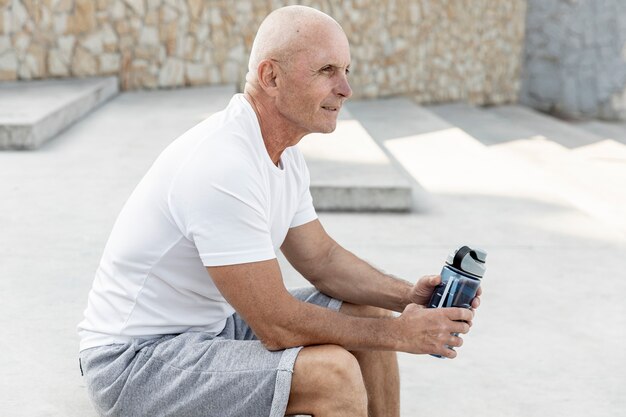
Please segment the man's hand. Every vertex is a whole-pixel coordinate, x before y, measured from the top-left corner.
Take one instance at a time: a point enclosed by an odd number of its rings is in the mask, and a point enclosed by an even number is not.
[[[441,283],[441,275],[428,275],[419,279],[412,289],[411,291],[410,298],[411,302],[422,306],[427,307],[435,287]],[[476,296],[471,302],[471,306],[473,310],[477,309],[480,304],[480,296],[482,293],[482,288],[479,286]]]
[[[448,308],[428,309],[416,304],[409,304],[398,319],[400,328],[399,333],[401,337],[400,345],[398,350],[418,354],[435,354],[454,359],[458,354],[449,347],[460,347],[463,343],[462,338],[453,334],[465,334],[469,332],[473,315],[473,310],[461,308]]]

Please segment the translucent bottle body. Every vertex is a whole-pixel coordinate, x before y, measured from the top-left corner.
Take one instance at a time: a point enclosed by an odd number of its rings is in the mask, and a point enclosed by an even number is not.
[[[442,282],[435,289],[428,305],[429,308],[450,307],[455,307],[470,308],[471,302],[476,295],[480,284],[480,279],[472,277],[467,274],[462,273],[453,267],[447,265],[442,268],[441,275]]]

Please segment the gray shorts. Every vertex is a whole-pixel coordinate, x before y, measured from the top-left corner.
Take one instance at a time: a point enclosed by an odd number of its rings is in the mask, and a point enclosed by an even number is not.
[[[199,332],[192,332],[175,335],[168,335],[157,339],[102,346],[80,352],[81,365],[91,401],[101,416],[143,417],[171,416],[182,417],[191,416],[222,417],[239,416],[252,417],[257,416],[284,417],[287,406],[294,364],[301,347],[271,352],[266,349],[239,315],[235,314],[228,318],[225,329],[217,336]],[[291,289],[292,295],[301,300],[338,311],[342,303],[323,294],[312,288]]]

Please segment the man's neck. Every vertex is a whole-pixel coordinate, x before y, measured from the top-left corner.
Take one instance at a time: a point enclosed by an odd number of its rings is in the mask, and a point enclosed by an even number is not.
[[[282,154],[285,149],[298,143],[304,135],[297,132],[286,123],[271,101],[259,99],[249,92],[245,92],[244,96],[255,112],[259,123],[262,136],[268,154],[275,165],[278,166]]]

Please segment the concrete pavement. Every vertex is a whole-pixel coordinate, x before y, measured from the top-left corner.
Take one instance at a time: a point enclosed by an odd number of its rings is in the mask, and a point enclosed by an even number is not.
[[[489,251],[483,301],[472,330],[455,361],[400,354],[403,417],[422,415],[455,416],[626,416],[626,302],[626,234],[596,211],[585,209],[556,188],[567,180],[563,173],[550,170],[550,155],[536,159],[519,150],[517,139],[485,143],[433,111],[396,99],[352,103],[347,109],[413,185],[416,210],[410,213],[320,213],[321,222],[337,241],[381,269],[410,280],[439,271],[447,253],[459,244],[472,243]],[[163,148],[180,133],[218,109],[231,92],[230,88],[123,93],[34,152],[2,151],[0,155],[0,323],[5,330],[0,342],[0,415],[95,417],[78,370],[76,325],[81,317],[96,266],[118,211],[145,171]],[[573,187],[579,198],[606,198],[606,182],[596,181],[597,194],[587,194],[588,187]],[[626,170],[626,162],[602,156],[593,161],[620,174]],[[287,286],[297,286],[305,281],[281,259]],[[626,182],[613,191],[617,202],[626,203]],[[577,143],[568,153],[585,148]]]

